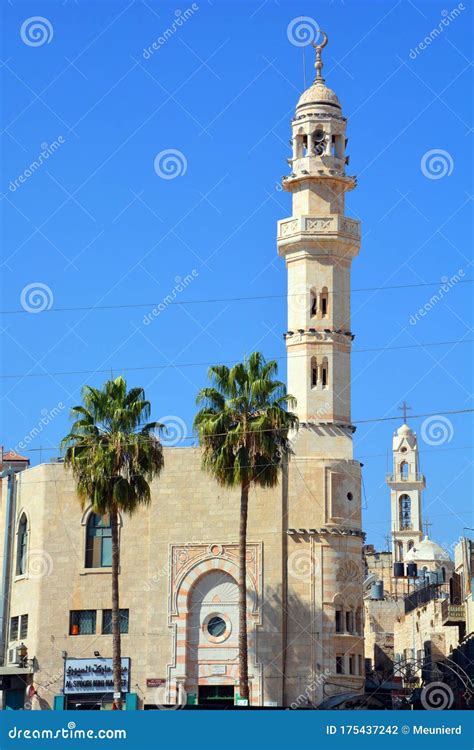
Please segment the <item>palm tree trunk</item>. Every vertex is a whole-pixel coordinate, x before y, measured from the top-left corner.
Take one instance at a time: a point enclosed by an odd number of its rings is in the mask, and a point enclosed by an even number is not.
[[[112,549],[112,655],[114,693],[121,693],[121,645],[120,622],[119,595],[119,575],[120,553],[118,526],[118,513],[116,508],[113,508],[110,513],[111,523]],[[122,700],[121,699],[114,699],[115,708],[122,709]]]
[[[249,700],[248,665],[247,610],[246,561],[246,550],[249,484],[244,482],[241,487],[240,519],[239,538],[239,654],[240,684],[239,693],[241,698]]]

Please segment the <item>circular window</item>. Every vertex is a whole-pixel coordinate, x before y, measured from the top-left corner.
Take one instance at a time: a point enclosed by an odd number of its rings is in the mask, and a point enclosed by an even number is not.
[[[227,625],[224,619],[218,616],[214,616],[210,618],[207,624],[207,628],[208,632],[211,636],[215,638],[219,638],[223,636],[226,630]]]
[[[347,495],[347,499],[350,501],[354,500],[353,499],[353,494],[350,492],[348,492]]]
[[[407,452],[407,448],[405,446],[401,448],[401,452],[403,453]]]

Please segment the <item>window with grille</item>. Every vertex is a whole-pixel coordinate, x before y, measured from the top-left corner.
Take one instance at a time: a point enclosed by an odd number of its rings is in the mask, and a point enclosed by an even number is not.
[[[28,614],[25,614],[21,616],[20,621],[20,640],[26,639],[28,634]]]
[[[70,611],[70,635],[76,635],[95,634],[96,630],[96,610],[79,610],[79,611]]]
[[[103,611],[102,628],[102,634],[112,634],[112,610],[108,609]],[[119,613],[120,629],[121,634],[127,634],[129,629],[129,609],[120,609]]]
[[[11,617],[10,622],[10,641],[14,641],[18,640],[19,628],[19,618],[20,617],[16,616],[15,617]]]

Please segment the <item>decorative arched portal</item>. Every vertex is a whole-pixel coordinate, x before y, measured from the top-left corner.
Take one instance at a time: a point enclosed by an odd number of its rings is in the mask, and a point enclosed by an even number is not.
[[[170,611],[170,625],[173,629],[173,661],[168,666],[167,691],[169,704],[199,701],[199,691],[204,695],[210,686],[228,686],[238,691],[239,672],[238,645],[238,545],[196,545],[189,547],[172,547],[172,557]],[[262,587],[261,544],[249,544],[247,548],[247,597],[250,699],[252,705],[260,705],[262,694],[262,667],[256,663],[256,646],[257,628],[261,624],[260,601]]]

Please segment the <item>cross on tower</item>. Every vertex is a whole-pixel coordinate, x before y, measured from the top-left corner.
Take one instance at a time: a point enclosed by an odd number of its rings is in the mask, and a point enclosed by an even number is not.
[[[405,400],[404,400],[401,405],[398,408],[403,411],[403,417],[404,423],[406,423],[407,417],[407,412],[409,409],[410,411],[412,407],[409,407]]]
[[[427,519],[423,524],[426,536],[429,536],[429,530],[432,526],[433,524]]]

